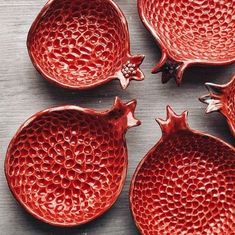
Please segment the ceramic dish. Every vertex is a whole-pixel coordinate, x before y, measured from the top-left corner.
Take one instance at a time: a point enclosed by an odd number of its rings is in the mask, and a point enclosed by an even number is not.
[[[231,131],[234,137],[235,137],[235,76],[233,76],[232,80],[226,84],[222,85],[219,85],[211,83],[206,83],[206,86],[210,94],[201,97],[199,100],[204,103],[208,104],[208,106],[206,110],[206,113],[210,113],[216,111],[218,111],[222,113],[226,118]]]
[[[101,112],[76,106],[64,106],[48,109],[37,113],[25,122],[19,129],[10,143],[7,151],[5,163],[5,172],[8,184],[11,191],[18,202],[31,214],[35,217],[47,223],[58,226],[72,226],[84,224],[96,218],[101,215],[113,205],[117,199],[121,191],[125,180],[127,168],[127,149],[124,136],[127,128],[141,124],[134,116],[134,112],[136,105],[136,101],[134,100],[126,104],[122,103],[120,99],[116,98],[114,106],[109,111]]]
[[[175,78],[178,85],[180,84],[186,68],[194,64],[217,65],[224,65],[235,61],[235,26],[234,28],[235,20],[234,18],[235,12],[234,0],[219,1],[217,0],[178,0],[174,1],[168,0],[138,0],[139,15],[146,28],[150,31],[161,48],[162,54],[160,61],[153,70],[152,73],[162,72],[162,79],[163,83],[167,82],[170,78]]]
[[[140,55],[134,56],[130,55],[130,42],[127,22],[123,14],[117,5],[111,0],[50,0],[43,8],[32,25],[28,34],[27,45],[30,57],[35,67],[43,77],[57,85],[67,88],[80,90],[92,88],[103,84],[114,79],[119,79],[123,88],[126,88],[131,80],[143,80],[144,76],[139,67],[143,60],[144,56]]]
[[[157,119],[162,131],[162,137],[158,143],[151,149],[143,159],[137,168],[131,183],[130,196],[130,204],[132,213],[136,224],[142,235],[185,234],[233,234],[235,225],[235,189],[235,148],[212,136],[190,129],[187,123],[187,111],[180,115],[176,115],[168,106],[167,113],[167,121]]]

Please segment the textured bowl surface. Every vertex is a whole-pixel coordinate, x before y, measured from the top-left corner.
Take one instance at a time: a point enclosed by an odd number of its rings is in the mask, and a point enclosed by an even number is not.
[[[74,89],[87,89],[107,82],[115,78],[120,79],[123,88],[126,88],[130,79],[141,80],[145,78],[139,68],[144,56],[130,56],[129,33],[126,19],[120,9],[110,0],[52,0],[46,4],[32,25],[28,35],[28,50],[33,63],[39,72],[47,79],[63,87]]]
[[[235,220],[235,149],[214,137],[202,134],[199,132],[190,130],[186,123],[186,112],[181,116],[176,115],[168,108],[168,118],[166,121],[158,120],[163,131],[162,139],[149,151],[138,167],[132,181],[130,196],[131,208],[136,224],[142,234],[146,235],[167,234],[211,234],[230,235],[234,234]]]
[[[124,183],[127,169],[127,150],[124,135],[128,127],[134,126],[139,124],[138,120],[134,119],[133,114],[136,104],[134,100],[125,105],[117,98],[115,104],[110,111],[100,112],[75,106],[64,106],[45,110],[36,114],[22,125],[10,143],[7,153],[5,163],[5,172],[10,189],[16,198],[25,209],[37,218],[53,225],[64,226],[71,226],[83,224],[97,217],[103,213],[113,205],[120,193]]]
[[[221,112],[226,118],[231,131],[235,138],[235,77],[234,75],[230,82],[227,82],[229,83],[223,85],[219,85],[211,83],[206,83],[206,86],[210,92],[210,94],[205,96],[202,96],[200,99],[201,102],[208,104],[208,106],[206,110],[206,113],[217,111]]]
[[[159,64],[154,68],[153,72],[163,71],[163,82],[167,81],[172,77],[176,78],[177,83],[181,82],[182,76],[185,68],[191,64],[197,63],[214,64],[223,64],[230,63],[235,61],[235,41],[234,37],[235,31],[235,2],[232,0],[225,0],[221,1],[215,0],[173,0],[138,0],[138,4],[140,16],[144,24],[151,32],[162,49],[162,58]]]

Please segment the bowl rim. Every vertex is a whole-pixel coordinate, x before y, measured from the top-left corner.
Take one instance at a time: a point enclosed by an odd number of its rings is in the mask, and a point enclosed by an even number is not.
[[[135,188],[135,184],[136,178],[142,166],[151,153],[155,151],[162,142],[163,144],[164,138],[163,134],[161,137],[154,146],[153,145],[150,149],[144,156],[140,161],[137,166],[131,179],[131,181],[129,191],[129,206],[131,214],[131,215],[136,226],[140,233],[142,233],[142,230],[138,223],[136,219],[135,213],[133,211],[133,192]],[[235,146],[234,148],[231,144],[227,143],[223,140],[218,137],[214,136],[210,134],[205,133],[199,130],[195,130],[191,128],[188,125],[188,129],[181,131],[185,132],[198,135],[200,136],[207,137],[210,139],[212,139],[219,142],[223,145],[229,148],[235,152]],[[177,133],[172,133],[166,138],[170,138],[171,135],[177,135]]]
[[[93,109],[89,108],[84,108],[79,106],[73,105],[63,105],[61,106],[56,106],[42,110],[42,111],[37,112],[25,121],[18,129],[11,140],[7,148],[4,163],[4,172],[8,187],[13,196],[18,204],[22,206],[25,211],[30,214],[36,219],[50,225],[63,228],[81,226],[90,222],[100,217],[110,209],[111,209],[119,198],[125,185],[128,167],[128,153],[125,135],[123,135],[123,143],[126,150],[126,163],[122,173],[120,183],[116,193],[116,198],[106,208],[101,210],[102,211],[89,219],[79,223],[70,223],[64,224],[56,222],[53,222],[41,216],[25,203],[24,203],[16,193],[10,182],[11,182],[10,178],[7,171],[8,171],[9,167],[8,161],[10,156],[10,151],[13,146],[16,139],[18,135],[22,131],[34,121],[45,114],[48,114],[57,111],[64,111],[71,110],[80,112],[101,117],[107,114],[110,110],[101,111],[97,111]]]
[[[34,67],[43,78],[52,84],[53,84],[59,87],[76,91],[88,90],[102,85],[107,83],[115,79],[117,80],[118,78],[115,74],[113,75],[108,76],[106,79],[95,82],[85,86],[71,85],[67,83],[59,81],[54,77],[51,76],[46,72],[44,70],[37,62],[35,57],[34,57],[31,49],[30,48],[30,44],[31,38],[34,32],[37,27],[40,20],[50,7],[53,2],[54,2],[59,0],[48,0],[48,1],[43,7],[38,14],[32,24],[28,32],[26,43],[28,54]],[[131,56],[130,47],[130,36],[128,23],[126,18],[123,12],[119,6],[112,0],[102,0],[110,4],[116,12],[120,19],[123,24],[123,26],[126,31],[127,39],[125,42],[127,50],[127,53],[126,58],[127,58]]]
[[[182,61],[184,60],[179,60],[175,59],[173,55],[171,54],[170,50],[166,47],[157,31],[154,28],[148,21],[146,18],[144,13],[142,3],[143,5],[143,0],[137,0],[137,6],[139,15],[142,22],[146,29],[151,33],[154,38],[156,43],[160,49],[162,54],[160,61],[157,63],[161,63],[161,62],[164,58],[168,58],[171,59],[176,62],[185,64],[186,68],[191,66],[194,65],[203,65],[210,66],[227,65],[231,64],[235,62],[235,57],[231,59],[222,61],[213,61],[202,59],[194,59],[188,60]]]

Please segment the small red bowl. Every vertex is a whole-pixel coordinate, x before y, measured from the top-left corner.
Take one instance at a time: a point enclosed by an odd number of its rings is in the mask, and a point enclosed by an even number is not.
[[[230,82],[227,82],[229,83],[223,85],[219,85],[211,83],[207,83],[205,84],[210,94],[201,97],[199,100],[204,103],[208,104],[208,106],[206,110],[206,113],[210,113],[216,111],[218,111],[223,114],[226,118],[232,134],[235,138],[235,77],[234,75]]]
[[[153,70],[152,73],[162,72],[162,82],[165,83],[171,78],[175,78],[178,85],[180,84],[186,68],[195,64],[216,65],[223,65],[235,62],[235,18],[234,20],[235,11],[234,0],[218,1],[220,0],[178,0],[174,1],[168,0],[138,0],[138,6],[140,18],[147,29],[151,32],[162,51],[162,56],[159,62]]]
[[[127,22],[120,8],[111,0],[50,0],[43,8],[33,23],[28,34],[27,45],[29,54],[33,64],[42,76],[49,81],[62,87],[79,90],[89,89],[103,84],[114,79],[119,79],[124,90],[128,85],[131,80],[143,80],[144,76],[139,67],[145,57],[141,55],[134,56],[130,55],[130,41]]]
[[[47,109],[36,114],[26,121],[19,129],[11,141],[8,148],[5,161],[5,174],[10,190],[18,202],[31,214],[36,218],[52,225],[67,227],[75,226],[84,224],[100,216],[114,204],[122,190],[125,181],[127,168],[127,148],[124,136],[127,128],[141,124],[134,116],[134,112],[136,105],[136,101],[134,100],[124,105],[120,99],[116,98],[114,106],[110,110],[103,112],[99,112],[91,109],[87,109],[76,106],[63,106]]]
[[[197,234],[203,235],[210,234],[230,235],[234,234],[235,220],[235,148],[215,137],[190,129],[187,123],[187,111],[180,115],[176,115],[168,106],[166,122],[160,119],[157,120],[161,127],[162,131],[162,137],[154,147],[150,150],[137,167],[131,183],[130,194],[130,205],[134,220],[141,234],[145,235],[182,234],[182,235]]]

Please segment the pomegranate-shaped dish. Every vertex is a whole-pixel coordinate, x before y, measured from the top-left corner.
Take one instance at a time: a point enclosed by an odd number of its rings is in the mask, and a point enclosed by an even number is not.
[[[206,113],[210,113],[216,111],[218,111],[222,113],[226,118],[231,131],[235,138],[235,76],[233,76],[232,80],[228,83],[224,85],[219,85],[210,83],[206,83],[206,86],[210,93],[209,95],[202,96],[199,100],[204,103],[208,104],[206,111]]]
[[[192,234],[211,234],[230,235],[234,234],[235,220],[235,148],[212,136],[201,133],[190,128],[187,123],[187,111],[180,115],[176,115],[169,106],[167,109],[167,121],[157,119],[163,132],[162,137],[158,143],[150,150],[138,166],[131,183],[130,196],[130,203],[133,216],[136,224],[140,231],[144,235],[183,234],[187,235]]]
[[[35,67],[41,74],[46,79],[62,87],[79,90],[92,88],[114,79],[119,79],[123,88],[127,87],[131,79],[138,80],[143,80],[144,76],[139,67],[143,60],[144,56],[140,55],[134,56],[130,55],[130,42],[127,22],[124,15],[116,4],[111,0],[50,0],[43,8],[32,25],[28,34],[27,45],[30,57]]]
[[[169,79],[174,78],[177,84],[180,85],[185,69],[193,64],[220,65],[231,63],[235,61],[235,21],[234,17],[235,13],[235,9],[234,0],[226,0],[222,1],[216,0],[156,0],[138,0],[138,8],[141,19],[147,29],[151,32],[162,51],[162,56],[159,62],[152,71],[153,73],[162,72],[162,82],[166,83]]]
[[[84,224],[98,217],[110,208],[116,201],[123,187],[126,175],[127,167],[127,149],[124,136],[127,128],[141,124],[134,116],[134,112],[136,105],[136,101],[134,100],[126,104],[122,103],[120,99],[116,98],[115,104],[109,111],[101,112],[76,106],[63,106],[45,110],[36,114],[24,123],[20,128],[10,143],[6,156],[5,165],[5,172],[9,187],[18,202],[30,213],[35,217],[49,224],[60,226],[72,226]]]

